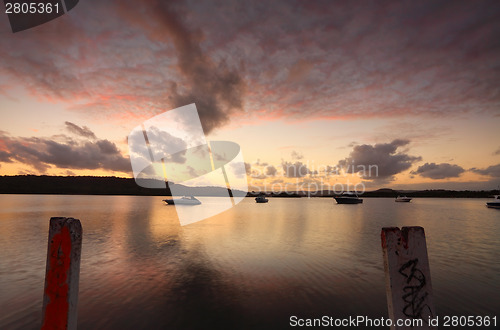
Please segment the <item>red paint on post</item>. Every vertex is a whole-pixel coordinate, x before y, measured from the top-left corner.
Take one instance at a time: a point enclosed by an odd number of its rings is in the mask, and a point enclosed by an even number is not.
[[[404,249],[408,249],[409,233],[409,231],[414,229],[417,228],[422,228],[420,227],[403,227],[401,230],[401,237]],[[423,232],[423,227],[422,230]]]
[[[387,242],[386,233],[390,232],[397,233],[395,232],[399,232],[400,229],[397,227],[385,227],[381,232],[381,241],[382,247],[383,249],[387,247]]]
[[[51,218],[50,222],[48,250],[46,272],[44,295],[44,317],[42,325],[42,329],[76,329],[76,304],[77,302],[82,233],[80,221],[72,218]]]
[[[48,329],[50,324],[52,328],[67,329],[67,319],[59,315],[67,315],[69,307],[68,299],[68,288],[67,279],[70,268],[70,262],[71,242],[69,230],[64,226],[60,233],[56,234],[52,239],[50,249],[50,263],[46,277],[47,284],[45,288],[44,293],[49,299],[45,312],[45,321],[41,329]]]
[[[381,244],[383,249],[387,247],[387,243],[385,233],[384,231],[381,231]]]

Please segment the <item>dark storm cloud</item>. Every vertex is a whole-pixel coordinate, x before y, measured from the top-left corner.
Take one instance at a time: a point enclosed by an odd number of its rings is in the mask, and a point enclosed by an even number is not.
[[[183,106],[187,104],[196,103],[200,117],[205,133],[209,133],[214,129],[228,122],[230,114],[237,110],[241,110],[245,85],[244,81],[238,70],[230,67],[224,59],[217,61],[213,60],[202,48],[200,44],[204,36],[202,29],[190,27],[183,20],[186,14],[186,9],[180,9],[170,2],[154,1],[149,1],[149,6],[144,9],[148,14],[136,19],[137,23],[144,28],[149,29],[152,36],[157,36],[159,31],[163,31],[174,45],[177,61],[177,67],[182,76],[179,82],[171,81],[169,88],[169,98],[175,107]],[[136,2],[131,2],[131,7],[124,10],[127,11],[132,10],[136,13]]]
[[[115,155],[120,153],[118,149],[115,144],[106,139],[102,140],[100,140],[95,143],[99,148],[101,152],[101,153],[109,155]]]
[[[216,64],[206,55],[202,51],[199,45],[183,27],[179,20],[179,15],[173,14],[177,20],[173,20],[169,11],[165,10],[165,20],[170,23],[176,22],[174,43],[178,52],[178,65],[188,87],[183,89],[176,83],[171,84],[170,93],[174,106],[181,106],[192,103],[196,103],[202,125],[206,134],[228,122],[230,114],[237,110],[242,110],[242,99],[244,91],[244,82],[238,71],[229,67],[224,60]]]
[[[266,167],[266,170],[265,174],[269,176],[275,176],[277,174],[277,170],[275,166],[270,165]]]
[[[0,162],[12,162],[11,157],[12,155],[9,153],[5,151],[1,151],[0,149]],[[0,137],[1,139],[1,135]]]
[[[498,165],[493,165],[488,167],[484,169],[479,169],[473,168],[470,170],[476,173],[493,177],[498,178],[500,178],[500,164],[496,164]]]
[[[423,177],[434,179],[442,179],[459,177],[465,170],[460,166],[454,164],[444,163],[437,164],[435,163],[426,163],[423,165],[418,167],[417,171],[412,171],[411,174],[417,175],[417,174]]]
[[[66,121],[65,123],[66,127],[67,130],[73,133],[87,138],[96,139],[94,132],[93,132],[86,126],[81,127],[71,122]]]
[[[82,140],[75,141],[63,135],[55,136],[51,138],[41,138],[33,137],[29,138],[21,137],[11,137],[2,132],[0,135],[0,142],[9,152],[4,151],[0,152],[0,161],[4,162],[15,161],[33,167],[40,172],[44,173],[51,167],[70,169],[85,169],[89,170],[100,169],[126,173],[130,173],[131,169],[129,159],[122,156],[115,144],[105,139],[96,141]],[[5,154],[6,158],[1,156]]]
[[[307,165],[299,161],[293,162],[294,163],[291,162],[283,161],[281,165],[283,169],[285,178],[286,177],[293,178],[299,178],[304,177],[309,174],[315,174],[310,170],[308,169]]]
[[[398,148],[406,146],[411,142],[408,140],[397,139],[389,143],[381,143],[373,145],[366,145],[368,144],[354,146],[353,149],[348,157],[338,162],[337,166],[345,171],[349,173],[359,173],[364,179],[386,182],[393,180],[393,176],[410,168],[414,162],[421,160],[421,157],[411,156],[403,152],[397,152]]]

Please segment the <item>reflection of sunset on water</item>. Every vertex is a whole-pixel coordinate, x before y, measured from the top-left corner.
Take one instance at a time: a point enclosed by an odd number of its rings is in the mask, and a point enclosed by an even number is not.
[[[0,268],[13,270],[0,276],[0,305],[5,312],[0,319],[2,328],[8,323],[32,325],[37,324],[40,313],[47,243],[46,239],[49,214],[70,213],[81,220],[84,234],[83,238],[79,302],[79,327],[118,327],[124,322],[139,327],[196,324],[208,319],[240,328],[242,324],[271,325],[275,327],[292,312],[311,311],[311,316],[324,315],[343,317],[361,312],[372,317],[387,316],[383,261],[380,243],[380,227],[420,226],[425,227],[436,309],[445,315],[493,314],[499,307],[497,275],[500,271],[497,211],[484,207],[485,199],[414,198],[411,203],[395,203],[393,198],[364,198],[363,204],[354,205],[336,204],[332,198],[271,198],[268,204],[257,204],[251,197],[217,216],[189,225],[181,226],[176,215],[176,207],[163,204],[161,196],[81,196],[5,195],[0,201],[0,232],[5,239],[0,241]],[[193,307],[201,313],[195,320],[187,316]],[[29,212],[19,211],[18,205],[29,205]]]

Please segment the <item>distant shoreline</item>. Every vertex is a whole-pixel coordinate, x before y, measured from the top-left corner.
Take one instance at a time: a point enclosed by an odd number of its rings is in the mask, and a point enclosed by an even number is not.
[[[133,178],[78,176],[54,176],[19,175],[15,176],[0,176],[0,194],[24,194],[69,195],[105,195],[128,196],[172,196],[167,184],[165,189],[156,189],[140,187]],[[369,191],[359,195],[364,198],[396,198],[399,194],[414,198],[488,198],[500,194],[500,190],[485,190],[479,191],[463,190],[459,191],[442,189],[409,191],[405,190],[395,190],[387,188]],[[180,185],[176,185],[178,189],[188,194],[199,196],[227,196],[227,189],[218,187],[208,187],[190,188]],[[271,193],[265,194],[270,197],[293,198],[305,197],[328,198],[336,195],[331,192],[323,191],[315,192],[295,192],[275,194]],[[255,197],[259,192],[249,192],[246,197]]]
[[[0,196],[5,195],[35,195],[58,196],[119,196],[156,197],[172,197],[171,195],[157,194],[113,194],[81,193],[34,193],[12,193],[0,192]],[[414,197],[408,195],[407,197],[418,199],[447,198],[445,199],[491,199],[495,197],[493,195],[483,196],[469,196],[465,197],[443,196],[422,196]],[[311,195],[309,198],[306,194],[305,196],[267,196],[267,198],[275,198],[292,199],[297,198],[301,199],[314,198],[325,199],[329,198],[333,199],[334,195],[330,196],[317,196]],[[371,196],[359,195],[360,198],[367,199],[387,198],[394,199],[394,197],[380,196]],[[195,196],[218,197],[224,198],[227,196],[217,196],[199,195]],[[255,196],[246,195],[245,198],[254,198]]]

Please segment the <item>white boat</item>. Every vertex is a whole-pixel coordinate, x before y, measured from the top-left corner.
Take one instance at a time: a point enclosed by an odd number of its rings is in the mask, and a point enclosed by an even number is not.
[[[397,196],[397,199],[396,197],[395,202],[409,202],[413,199],[405,196]]]
[[[363,203],[363,199],[359,198],[357,194],[350,192],[345,192],[338,196],[334,197],[334,198],[338,204],[356,204]]]
[[[183,196],[183,197],[175,199],[167,199],[163,200],[166,204],[173,205],[197,205],[201,204],[201,202],[193,196]]]
[[[494,198],[495,198],[494,202],[487,202],[486,205],[489,208],[495,208],[500,209],[500,195],[495,195]]]
[[[269,200],[264,196],[266,195],[259,195],[259,196],[255,198],[256,203],[267,203]]]

